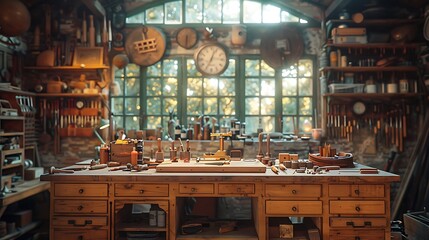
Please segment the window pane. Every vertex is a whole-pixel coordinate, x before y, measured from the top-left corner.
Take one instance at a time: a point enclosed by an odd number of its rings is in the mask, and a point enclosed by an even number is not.
[[[260,98],[254,97],[247,97],[245,100],[245,114],[248,115],[259,115],[260,106],[259,99]]]
[[[235,115],[235,99],[233,98],[220,98],[220,105],[219,114],[224,115]]]
[[[297,111],[296,106],[297,108],[296,98],[290,98],[286,97],[282,99],[283,113],[283,115],[296,115],[297,113]]]
[[[312,113],[312,102],[310,97],[302,97],[304,98],[299,98],[299,107],[300,109],[299,114],[302,115],[311,115]]]
[[[122,114],[124,113],[123,108],[123,98],[114,98],[110,99],[112,100],[112,113],[115,114]]]
[[[261,82],[261,96],[275,96],[275,79],[262,79]]]
[[[169,2],[165,3],[166,16],[165,23],[168,24],[178,24],[182,23],[182,18],[181,20],[182,14],[182,1],[172,1],[174,2]]]
[[[161,113],[162,114],[167,116],[169,114],[169,110],[171,110],[172,109],[174,113],[177,113],[177,99],[175,98],[164,98],[163,103],[163,109],[160,110],[162,110]]]
[[[127,76],[128,77],[139,77],[140,75],[140,66],[136,64],[128,64],[125,68]]]
[[[147,114],[150,115],[161,115],[161,101],[159,97],[154,97],[156,98],[148,98],[146,102],[147,106]]]
[[[111,90],[111,95],[114,96],[123,96],[124,94],[123,89],[124,91],[124,82],[125,82],[124,78],[120,78],[118,79],[114,79],[116,80],[112,83]]]
[[[208,79],[204,79],[204,96],[217,96],[218,90],[218,79],[216,78],[210,78]]]
[[[236,71],[235,67],[236,63],[235,59],[229,59],[229,62],[228,67],[222,75],[223,76],[235,76],[235,69]]]
[[[259,117],[247,117],[245,118],[246,126],[246,133],[256,133],[259,125]]]
[[[279,23],[280,21],[280,13],[281,9],[275,6],[268,4],[267,4],[263,6],[263,23]]]
[[[146,10],[146,23],[163,23],[164,14],[163,5],[160,5]]]
[[[259,84],[259,79],[251,78],[247,78],[245,81],[245,95],[248,96],[259,96],[259,91],[260,87]]]
[[[194,60],[192,59],[187,59],[187,63],[186,67],[187,67],[188,76],[200,76],[201,74],[197,71]]]
[[[285,77],[296,77],[297,75],[297,70],[295,65],[291,65],[289,68],[285,69],[282,70],[282,76]]]
[[[275,70],[267,64],[265,63],[267,62],[263,61],[261,63],[261,75],[266,76],[273,76],[274,78],[275,74]]]
[[[127,17],[126,19],[126,23],[144,23],[145,16],[144,12],[137,14],[133,16]]]
[[[245,62],[245,75],[248,76],[259,76],[259,71],[260,67],[259,62],[261,61],[257,60],[252,60],[246,59]]]
[[[261,98],[261,114],[264,115],[268,115],[275,114],[275,99],[273,98]]]
[[[281,14],[281,21],[284,22],[298,22],[299,20],[299,18],[290,14],[290,13],[286,11],[282,11]]]
[[[202,99],[200,98],[188,98],[187,101],[187,115],[201,115],[202,113]]]
[[[126,88],[125,95],[128,96],[139,96],[140,94],[139,90],[140,88],[140,81],[136,78],[127,78],[126,83]]]
[[[126,114],[129,115],[139,115],[140,106],[140,102],[139,98],[126,98],[125,100]]]
[[[125,122],[126,126],[125,124],[127,130],[132,130],[130,129],[136,130],[140,129],[139,124],[139,117],[135,116],[131,117],[125,117]]]
[[[161,126],[161,119],[163,118],[154,116],[149,116],[147,119],[147,128],[150,129],[155,129],[159,126]]]
[[[312,87],[312,79],[308,78],[301,78],[297,81],[299,81],[299,95],[301,96],[305,95],[304,96],[312,95],[313,90]]]
[[[188,82],[187,96],[201,96],[202,92],[202,80],[197,78],[190,78],[189,77]]]
[[[223,13],[223,23],[240,23],[240,11],[238,11],[240,8],[240,0],[224,0]]]
[[[123,128],[124,126],[124,117],[120,116],[115,116],[111,119],[113,119],[114,124],[113,128],[114,127],[113,131],[116,131],[117,128]]]
[[[313,64],[312,60],[306,59],[304,60],[300,60],[299,63],[299,76],[302,77],[312,77],[313,75]]]
[[[159,78],[148,78],[147,81],[147,88],[146,90],[147,96],[157,96],[161,95],[161,88],[162,90],[161,83],[161,79]]]
[[[253,1],[244,1],[243,4],[243,12],[244,10],[243,17],[243,22],[246,23],[261,23],[261,12],[262,10],[261,3]]]
[[[273,132],[275,128],[275,118],[270,116],[265,116],[267,117],[262,117],[262,124],[264,131],[269,132]]]
[[[285,133],[294,133],[294,126],[298,123],[294,122],[296,123],[293,122],[296,121],[296,118],[290,117],[284,117],[283,120],[283,130],[281,130]]]
[[[296,78],[283,78],[282,81],[282,95],[285,96],[290,96],[297,95],[297,89],[296,91],[297,86],[297,82]]]
[[[221,23],[222,11],[222,1],[216,0],[204,0],[204,23]]]
[[[176,60],[164,60],[163,63],[163,75],[166,76],[177,76],[178,72],[178,61]]]
[[[202,4],[202,0],[186,0],[186,22],[189,23],[202,23],[202,14],[203,10]]]
[[[226,79],[222,78],[220,79],[219,80],[219,95],[222,96],[234,96],[235,94],[235,80],[233,79]]]
[[[217,113],[217,109],[218,105],[217,102],[217,98],[204,98],[204,115],[216,115]]]
[[[163,95],[168,96],[176,96],[178,91],[178,87],[177,78],[167,78],[164,83],[164,88]]]
[[[150,66],[147,68],[147,75],[150,76],[161,76],[161,63],[157,63],[157,64]]]

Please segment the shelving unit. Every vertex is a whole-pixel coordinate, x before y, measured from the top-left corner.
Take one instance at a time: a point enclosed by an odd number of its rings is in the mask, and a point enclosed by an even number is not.
[[[393,143],[387,145],[388,141],[384,141],[386,146],[397,145],[400,152],[404,149],[403,142],[406,137],[407,127],[406,122],[410,120],[410,112],[421,110],[420,102],[425,97],[421,89],[423,85],[417,58],[420,48],[425,44],[416,37],[413,42],[408,41],[396,42],[392,40],[377,40],[371,39],[372,42],[352,42],[353,38],[347,39],[342,43],[332,41],[334,33],[333,29],[345,24],[349,28],[365,28],[364,35],[369,38],[370,34],[383,32],[390,39],[390,31],[396,27],[407,24],[416,25],[424,23],[422,19],[367,19],[360,23],[345,19],[334,19],[326,21],[326,42],[324,47],[328,64],[323,66],[319,69],[322,77],[322,128],[329,139],[345,139],[352,141],[352,134],[356,135],[363,126],[375,135],[375,141],[380,141],[384,138],[391,137]],[[392,136],[388,135],[389,130],[402,133]],[[365,88],[369,85],[374,89],[367,93]],[[401,90],[400,79],[407,89]]]
[[[24,180],[24,166],[25,152],[24,154],[25,138],[24,117],[18,116],[0,116],[0,138],[8,139],[6,143],[2,144],[2,148],[0,151],[0,161],[1,159],[0,168],[1,174],[2,176],[9,175],[15,175],[19,176]]]

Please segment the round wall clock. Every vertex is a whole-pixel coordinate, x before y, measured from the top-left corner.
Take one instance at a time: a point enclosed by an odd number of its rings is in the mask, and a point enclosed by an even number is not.
[[[196,30],[192,28],[186,27],[178,30],[176,37],[176,42],[177,40],[178,45],[186,49],[190,49],[195,46],[198,40],[198,35]]]
[[[194,59],[196,66],[197,70],[206,76],[217,76],[223,73],[227,69],[229,61],[228,56],[227,50],[223,46],[218,43],[213,42],[211,43],[207,43],[199,47],[196,51],[194,55]]]
[[[357,102],[354,102],[352,107],[353,113],[357,115],[361,115],[365,113],[366,109],[366,107],[365,103],[364,103],[360,101],[355,101]]]

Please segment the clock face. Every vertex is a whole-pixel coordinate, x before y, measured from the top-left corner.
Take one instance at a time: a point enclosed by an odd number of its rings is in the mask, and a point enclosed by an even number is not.
[[[210,76],[216,76],[221,74],[225,71],[228,66],[229,61],[227,53],[225,49],[220,45],[216,43],[209,43],[199,47],[195,53],[194,58],[196,64],[197,70],[201,72],[203,75]]]
[[[352,108],[354,113],[358,115],[360,115],[364,114],[366,110],[366,106],[363,102],[359,101],[358,101],[354,103]]]
[[[196,30],[192,28],[183,28],[179,30],[176,36],[176,40],[179,46],[180,46],[186,49],[189,49],[195,46],[198,40],[198,35]]]

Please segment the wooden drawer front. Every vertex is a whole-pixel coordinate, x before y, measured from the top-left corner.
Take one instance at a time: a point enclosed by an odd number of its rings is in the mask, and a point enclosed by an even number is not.
[[[58,199],[54,201],[54,213],[68,213],[72,214],[79,213],[107,213],[108,206],[107,201],[93,200],[94,201],[86,200],[58,200]]]
[[[330,226],[334,228],[383,228],[387,227],[387,220],[384,218],[353,218],[331,217],[330,220]]]
[[[265,192],[268,198],[269,197],[320,197],[321,195],[321,186],[319,185],[297,185],[277,184],[266,184],[265,187]]]
[[[254,194],[255,192],[255,185],[253,184],[219,184],[218,186],[218,190],[219,194]]]
[[[59,240],[107,240],[108,238],[108,230],[104,229],[92,230],[86,230],[84,231],[78,230],[55,229],[54,230],[54,239]]]
[[[346,230],[330,231],[330,240],[381,240],[385,239],[385,234],[383,229],[375,229],[367,230],[369,229],[355,230],[348,230],[344,229]]]
[[[303,214],[301,215],[310,214],[322,214],[322,201],[266,201],[266,214],[279,215],[298,215]]]
[[[52,225],[55,226],[60,226],[64,227],[66,226],[73,227],[82,227],[103,226],[107,226],[108,221],[106,217],[98,217],[90,216],[86,217],[68,216],[63,216],[59,217],[53,217],[52,221]]]
[[[153,197],[151,196],[158,197],[168,197],[169,193],[169,188],[168,184],[140,184],[128,183],[125,183],[121,184],[115,184],[115,196],[120,196],[118,197],[127,196],[138,196]]]
[[[108,185],[106,184],[64,184],[60,183],[62,184],[55,184],[54,192],[56,197],[83,197],[81,196],[88,197],[107,197],[108,195]]]
[[[206,184],[179,184],[179,193],[194,194],[213,194],[214,192],[214,184],[208,183]]]
[[[330,213],[333,214],[375,214],[373,215],[380,214],[385,214],[385,202],[383,201],[339,201],[333,200],[331,201],[330,202]]]
[[[329,185],[329,196],[332,197],[375,197],[373,198],[380,197],[384,197],[385,195],[385,190],[384,185]]]

